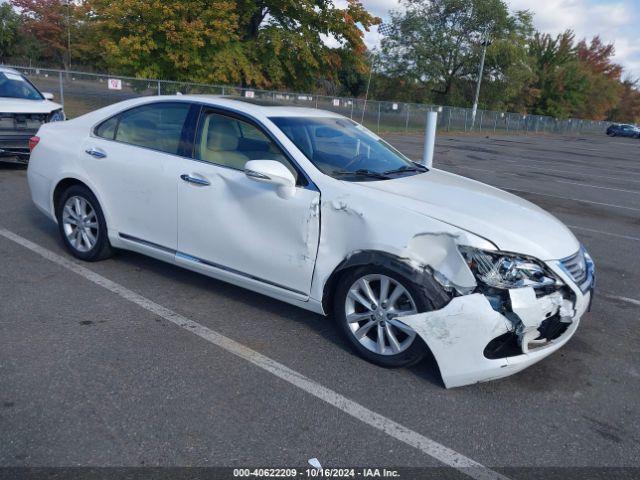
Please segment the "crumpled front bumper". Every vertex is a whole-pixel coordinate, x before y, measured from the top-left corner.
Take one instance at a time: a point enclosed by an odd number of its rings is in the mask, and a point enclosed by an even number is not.
[[[500,358],[488,358],[485,354],[485,348],[494,339],[515,330],[513,320],[494,309],[486,296],[480,293],[456,297],[445,307],[440,310],[402,317],[402,322],[414,329],[429,347],[438,364],[444,384],[448,388],[466,385],[505,377],[520,371],[550,355],[564,345],[577,330],[581,317],[589,308],[592,291],[582,292],[559,264],[549,262],[549,266],[572,290],[574,299],[570,301],[556,294],[536,298],[534,290],[528,287],[509,291],[513,312],[518,320],[522,354]],[[568,326],[558,337],[544,342],[536,341],[539,334],[538,329],[544,320],[554,315],[561,315]]]
[[[37,132],[23,132],[19,134],[11,135],[4,135],[0,136],[0,161],[13,161],[21,163],[25,163],[29,160],[30,153],[28,145],[29,143],[29,139]]]

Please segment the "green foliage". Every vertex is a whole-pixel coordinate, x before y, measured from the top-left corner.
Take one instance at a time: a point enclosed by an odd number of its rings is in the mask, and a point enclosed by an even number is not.
[[[405,78],[409,88],[415,91],[415,97],[427,98],[436,103],[461,104],[473,97],[473,84],[477,75],[483,40],[491,40],[487,53],[485,77],[496,79],[496,87],[492,95],[491,106],[505,101],[505,88],[509,89],[507,96],[516,94],[526,77],[522,72],[522,66],[526,64],[526,43],[533,30],[531,15],[526,12],[509,13],[507,4],[501,0],[405,0],[401,3],[405,10],[392,13],[391,17],[392,33],[382,41],[382,50],[388,76]]]
[[[535,76],[531,86],[533,94],[528,106],[532,113],[550,115],[560,118],[576,117],[581,118],[602,119],[617,103],[620,93],[620,81],[621,67],[610,61],[614,51],[612,45],[604,45],[596,36],[588,46],[585,41],[575,44],[573,32],[567,31],[555,37],[549,35],[537,33],[531,41],[529,49],[532,67]]]
[[[116,2],[105,0],[89,0],[91,19],[101,39],[102,57],[111,69],[139,77],[166,78],[204,82],[232,83],[255,87],[309,89],[315,87],[317,76],[331,76],[341,64],[347,51],[355,70],[365,70],[364,57],[366,51],[359,26],[366,28],[378,22],[355,0],[350,0],[343,10],[324,0],[212,0],[123,0]],[[341,48],[330,48],[323,42],[323,35],[333,37]]]
[[[9,3],[4,3],[0,5],[0,58],[4,59],[13,55],[17,52],[20,41],[20,28],[21,24],[20,17]]]
[[[608,113],[608,120],[619,122],[628,122],[638,124],[640,124],[640,89],[637,80],[625,79],[621,84],[620,88],[621,92],[616,104],[612,110]]]
[[[309,91],[344,96],[363,96],[372,72],[370,98],[470,107],[473,101],[484,40],[488,39],[479,108],[549,115],[560,118],[572,117],[640,122],[640,92],[637,81],[622,79],[622,67],[613,62],[614,47],[596,38],[577,42],[570,30],[556,36],[534,31],[530,11],[510,12],[504,0],[401,0],[402,9],[391,13],[391,33],[383,40],[380,51],[368,52],[363,41],[363,31],[380,22],[365,10],[359,0],[348,0],[339,7],[329,0],[107,0],[13,0],[0,4],[0,57],[5,60],[19,57],[38,64],[90,69],[140,77],[299,91]]]

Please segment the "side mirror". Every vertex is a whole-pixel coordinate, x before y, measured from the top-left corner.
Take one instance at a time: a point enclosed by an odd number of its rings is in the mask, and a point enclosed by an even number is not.
[[[53,100],[54,98],[54,94],[49,92],[42,92],[43,97],[47,100]]]
[[[272,160],[250,160],[245,165],[244,171],[246,176],[252,180],[259,182],[272,184],[276,186],[278,195],[282,198],[290,198],[295,192],[295,179],[292,173],[282,163]]]

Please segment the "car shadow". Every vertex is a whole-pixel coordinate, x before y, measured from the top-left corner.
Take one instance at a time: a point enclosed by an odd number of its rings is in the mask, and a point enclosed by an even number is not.
[[[27,164],[15,162],[13,161],[8,161],[0,159],[0,169],[5,170],[26,170],[27,166]]]

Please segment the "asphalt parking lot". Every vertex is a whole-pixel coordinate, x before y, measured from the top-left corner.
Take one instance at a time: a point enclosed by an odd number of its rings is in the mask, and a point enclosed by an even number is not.
[[[331,320],[138,254],[121,252],[113,259],[83,266],[118,286],[112,290],[52,259],[61,257],[76,264],[64,250],[56,227],[31,205],[24,169],[0,165],[0,232],[0,276],[0,466],[303,466],[314,456],[325,466],[436,467],[468,459],[516,479],[535,474],[506,467],[640,467],[640,149],[640,140],[602,137],[438,136],[434,166],[511,191],[543,207],[568,224],[594,257],[598,271],[598,286],[593,308],[572,340],[557,353],[517,375],[497,381],[446,391],[432,361],[408,369],[386,370],[367,363],[350,350]],[[189,331],[191,321],[269,358],[254,362]],[[391,134],[387,140],[414,159],[421,157],[422,139]],[[275,374],[263,365],[268,360],[291,369],[290,377]],[[169,309],[164,317],[144,302]],[[299,374],[312,383],[295,380]]]

